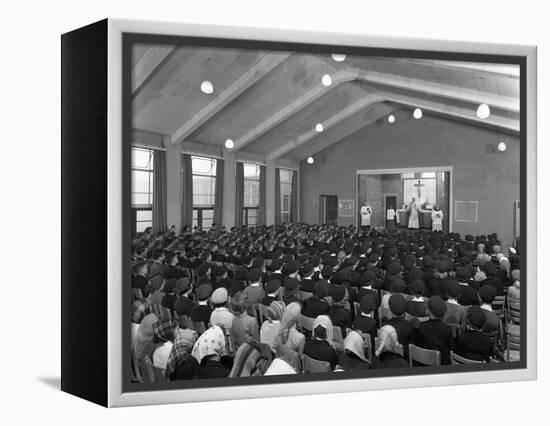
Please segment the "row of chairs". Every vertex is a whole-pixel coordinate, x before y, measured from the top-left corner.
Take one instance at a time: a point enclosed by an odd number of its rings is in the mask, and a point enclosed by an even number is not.
[[[409,366],[412,367],[419,364],[425,366],[441,366],[441,359],[440,352],[436,350],[429,350],[410,344],[409,347]],[[306,374],[315,373],[324,373],[331,372],[331,367],[329,362],[316,360],[306,355],[302,355],[301,358],[302,372]],[[451,365],[481,364],[484,362],[469,359],[462,357],[451,351]]]

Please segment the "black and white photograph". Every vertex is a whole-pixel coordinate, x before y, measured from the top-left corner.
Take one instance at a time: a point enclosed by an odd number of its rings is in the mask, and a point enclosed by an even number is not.
[[[333,48],[325,45],[292,45],[212,39],[147,37],[138,35],[124,39],[125,148],[128,161],[125,214],[127,232],[124,295],[124,380],[134,391],[187,387],[303,381],[439,374],[525,367],[526,357],[523,339],[525,242],[522,175],[525,165],[524,139],[521,135],[522,91],[520,62],[501,56],[421,53],[388,49]]]

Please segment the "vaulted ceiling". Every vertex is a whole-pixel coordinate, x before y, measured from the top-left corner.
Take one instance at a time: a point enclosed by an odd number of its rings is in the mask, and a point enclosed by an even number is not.
[[[329,55],[292,52],[156,45],[136,45],[133,50],[132,94],[133,102],[133,126],[135,130],[160,135],[168,143],[222,150],[227,139],[235,141],[233,151],[252,154],[268,160],[286,159],[300,161],[377,121],[385,119],[393,110],[421,108],[425,114],[434,114],[480,126],[488,126],[507,133],[519,133],[519,70],[513,66],[399,58],[347,56],[344,61],[337,62]],[[482,101],[491,107],[491,115],[486,119],[477,118],[476,109]],[[208,95],[201,91],[201,83],[206,80],[213,82],[214,92]],[[332,84],[326,87],[321,82],[324,74],[331,75]],[[314,130],[317,123],[324,125],[322,133]]]

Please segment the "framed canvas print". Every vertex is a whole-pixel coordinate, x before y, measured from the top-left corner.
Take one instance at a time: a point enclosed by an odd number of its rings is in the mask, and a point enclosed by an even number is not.
[[[106,406],[135,405],[535,379],[536,371],[536,47],[116,20],[107,19],[62,35],[62,390]]]

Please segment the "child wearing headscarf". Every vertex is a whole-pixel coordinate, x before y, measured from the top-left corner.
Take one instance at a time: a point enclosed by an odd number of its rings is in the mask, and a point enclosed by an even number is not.
[[[397,349],[399,345],[396,329],[390,325],[384,325],[379,331],[379,345],[374,349],[376,349],[371,368],[375,369],[384,368],[406,368],[410,365],[404,357],[397,353]]]
[[[301,313],[301,305],[297,302],[293,302],[286,307],[283,313],[277,338],[279,343],[287,349],[298,353],[302,355],[306,339],[304,335],[296,329],[296,325],[298,324]]]
[[[158,321],[153,325],[154,337],[154,342],[157,346],[153,353],[152,360],[155,367],[165,370],[172,347],[178,325],[177,319],[172,319],[170,320],[164,320]]]
[[[165,372],[165,376],[171,380],[179,380],[194,379],[198,364],[195,358],[190,355],[196,340],[196,333],[190,330],[178,330],[167,362],[167,366]]]
[[[344,351],[338,355],[338,363],[345,371],[354,370],[364,370],[370,368],[370,362],[366,359],[364,351],[364,340],[358,332],[354,331],[350,331],[344,341]]]
[[[199,365],[197,369],[196,378],[219,378],[228,376],[230,369],[226,368],[222,363],[222,358],[227,354],[225,338],[225,334],[222,328],[218,326],[213,326],[204,332],[195,343],[191,354],[197,361]]]
[[[281,320],[285,307],[284,302],[280,301],[273,301],[268,308],[266,314],[267,318],[262,325],[260,332],[260,342],[267,344],[274,350],[275,350],[276,339],[281,325]]]
[[[329,362],[332,370],[334,370],[338,362],[337,354],[333,342],[333,326],[330,318],[326,315],[319,315],[315,320],[313,324],[313,333],[311,338],[306,340],[304,348],[304,354],[314,359],[321,361]]]

